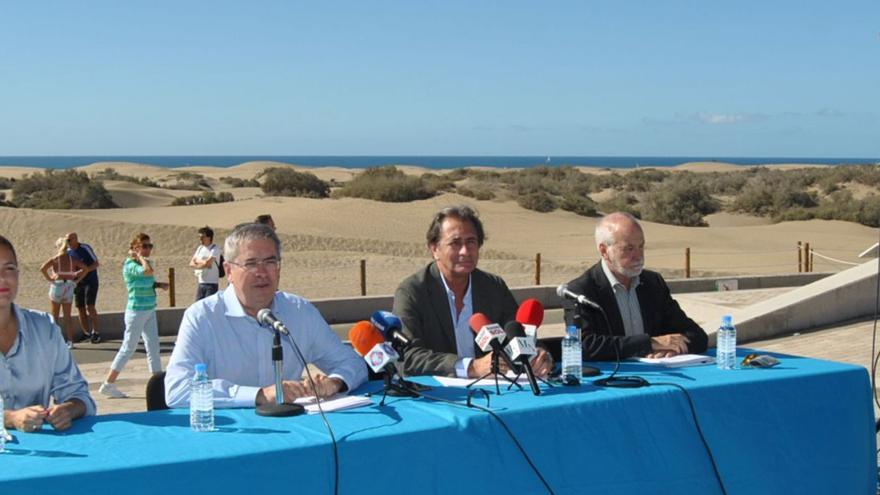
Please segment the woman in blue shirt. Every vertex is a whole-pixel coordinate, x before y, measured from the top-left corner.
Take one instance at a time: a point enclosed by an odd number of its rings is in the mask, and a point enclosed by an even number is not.
[[[60,330],[45,313],[22,308],[14,304],[19,284],[19,269],[14,248],[10,241],[0,235],[0,391],[5,403],[4,423],[6,427],[30,432],[37,431],[47,424],[58,430],[68,429],[74,420],[86,415],[94,415],[96,410],[95,404],[88,391],[88,386],[66,345]]]

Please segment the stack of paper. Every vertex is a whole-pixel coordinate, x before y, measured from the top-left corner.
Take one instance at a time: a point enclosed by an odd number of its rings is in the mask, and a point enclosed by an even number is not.
[[[352,395],[337,394],[332,397],[321,401],[321,406],[324,412],[328,412],[361,407],[372,404],[372,400],[368,397]],[[303,406],[308,414],[316,414],[319,412],[315,397],[299,397],[294,402]]]
[[[661,358],[652,358],[642,357],[630,358],[633,360],[640,362],[672,368],[691,366],[714,363],[716,358],[710,356],[691,354],[681,354],[676,356]]]

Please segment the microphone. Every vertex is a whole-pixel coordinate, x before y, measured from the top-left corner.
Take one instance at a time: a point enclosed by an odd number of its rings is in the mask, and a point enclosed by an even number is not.
[[[408,347],[411,343],[410,339],[405,336],[400,330],[402,329],[402,323],[399,317],[388,311],[379,310],[373,313],[370,320],[375,327],[381,332],[387,341],[391,341],[392,345],[396,345],[402,348]]]
[[[573,292],[568,289],[566,284],[563,284],[557,287],[557,294],[560,298],[569,299],[580,305],[587,306],[600,311],[603,309],[596,303],[585,296]]]
[[[258,311],[256,319],[262,325],[273,329],[285,335],[289,335],[289,331],[283,323],[275,317],[271,310],[267,308],[265,308]]]
[[[430,387],[404,380],[398,372],[395,363],[401,358],[391,345],[385,342],[381,332],[369,321],[363,320],[356,323],[349,331],[349,340],[357,353],[362,356],[369,367],[376,373],[386,370],[384,377],[385,383],[385,394],[398,397],[418,397],[420,392],[430,390]],[[392,383],[392,375],[398,375],[398,383]],[[384,398],[380,404],[384,404]]]
[[[348,338],[356,352],[361,356],[365,356],[375,345],[384,342],[384,339],[379,331],[368,321],[363,320],[354,324],[349,331]]]
[[[513,360],[518,362],[525,371],[527,377],[533,394],[537,396],[541,394],[535,375],[530,363],[530,356],[537,354],[537,350],[533,341],[525,335],[525,331],[522,324],[516,321],[512,321],[505,325],[504,331],[508,337],[508,343],[504,350],[510,354]]]
[[[487,317],[481,313],[474,313],[468,322],[473,332],[476,334],[475,341],[480,349],[484,352],[493,351],[503,359],[510,369],[516,369],[515,365],[503,347],[503,342],[505,338],[504,330],[496,323],[491,323]]]
[[[272,350],[272,358],[274,366],[274,385],[276,398],[275,403],[265,403],[257,407],[256,411],[258,415],[273,417],[285,417],[304,413],[304,407],[298,404],[284,402],[284,397],[282,381],[283,367],[283,351],[280,334],[288,336],[289,332],[285,325],[273,315],[270,309],[264,308],[257,312],[257,320],[261,325],[275,329]],[[297,345],[292,341],[295,349]]]
[[[397,352],[392,348],[390,344],[386,343],[381,333],[368,321],[363,320],[357,323],[349,330],[349,338],[356,352],[363,357],[366,362],[375,373],[379,373],[390,365],[389,371],[396,373],[394,365],[399,359]]]
[[[537,336],[537,328],[542,324],[544,315],[544,306],[536,299],[531,298],[522,302],[517,311],[515,320],[524,326],[525,335],[531,338],[535,343]]]
[[[374,346],[364,357],[366,362],[375,373],[379,373],[389,366],[389,372],[396,373],[394,364],[399,360],[399,355],[388,342],[382,342]]]

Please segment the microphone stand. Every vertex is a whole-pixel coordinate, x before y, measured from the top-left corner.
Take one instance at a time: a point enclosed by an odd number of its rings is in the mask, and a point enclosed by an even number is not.
[[[421,392],[433,390],[429,386],[405,380],[393,365],[388,365],[383,375],[384,384],[383,395],[380,405],[384,405],[386,396],[399,397],[410,397],[415,398],[421,396]],[[402,346],[398,348],[392,344],[402,360],[404,358],[406,349]],[[398,377],[396,383],[393,379],[395,375]]]
[[[524,372],[524,368],[520,362],[520,366],[518,370],[517,369],[517,374],[513,380],[518,383],[518,381]],[[554,387],[554,384],[541,377],[535,376],[535,379],[551,388]],[[509,385],[507,390],[510,390],[513,385]],[[538,395],[540,394],[535,394]]]
[[[499,383],[499,376],[504,379],[510,382],[510,387],[516,386],[519,390],[523,389],[521,385],[500,372],[499,359],[499,352],[503,352],[500,350],[493,352],[490,371],[468,384],[465,388],[470,388],[489,376],[493,374],[496,388],[496,394],[501,395]]]
[[[297,404],[284,402],[282,379],[283,353],[281,342],[281,335],[277,328],[275,328],[272,350],[272,357],[274,364],[275,392],[276,399],[274,403],[266,403],[261,405],[256,408],[257,415],[272,417],[284,417],[297,415],[304,413],[304,406]]]

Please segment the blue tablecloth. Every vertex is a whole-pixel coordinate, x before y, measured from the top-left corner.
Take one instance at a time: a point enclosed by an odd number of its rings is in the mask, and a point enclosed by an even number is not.
[[[682,390],[659,383],[678,383],[691,393],[698,417],[729,494],[874,494],[876,475],[874,421],[868,376],[864,368],[779,354],[782,364],[775,368],[721,371],[710,365],[675,370],[625,362],[620,372],[640,375],[655,385],[638,389],[602,389],[585,380],[581,387],[542,387],[544,394],[537,398],[526,388],[491,396],[491,408],[505,420],[557,494],[721,493]],[[7,493],[232,493],[249,492],[332,493],[333,459],[328,435],[320,417],[261,418],[251,410],[217,410],[217,433],[197,433],[189,430],[187,410],[97,416],[77,421],[68,432],[14,433],[16,440],[0,458],[0,491]],[[542,486],[500,425],[487,413],[423,399],[393,398],[383,407],[373,406],[328,415],[339,444],[340,493],[545,493]],[[430,393],[450,400],[464,400],[465,390],[437,388]],[[356,392],[382,389],[380,383],[371,383]]]

